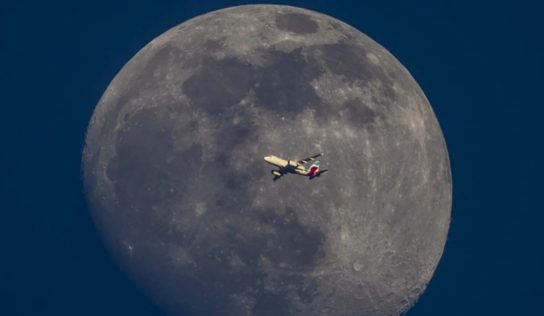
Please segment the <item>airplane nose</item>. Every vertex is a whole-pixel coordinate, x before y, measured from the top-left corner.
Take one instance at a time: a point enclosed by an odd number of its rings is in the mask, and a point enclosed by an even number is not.
[[[265,156],[264,159],[267,163],[268,162],[270,161],[270,156]]]

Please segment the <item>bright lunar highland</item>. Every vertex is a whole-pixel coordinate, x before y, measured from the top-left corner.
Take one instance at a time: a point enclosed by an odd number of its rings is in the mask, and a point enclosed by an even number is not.
[[[341,21],[313,11],[286,6],[248,5],[212,12],[187,21],[152,40],[127,63],[111,83],[98,103],[89,126],[83,156],[84,183],[89,204],[98,228],[118,262],[140,288],[168,312],[189,315],[312,315],[357,315],[380,316],[402,314],[412,306],[428,284],[442,255],[450,222],[451,200],[451,177],[447,151],[441,129],[425,95],[410,74],[387,50],[365,35]],[[289,174],[274,182],[263,156],[274,155],[288,159],[299,159],[322,152],[321,166],[329,171],[315,179]]]

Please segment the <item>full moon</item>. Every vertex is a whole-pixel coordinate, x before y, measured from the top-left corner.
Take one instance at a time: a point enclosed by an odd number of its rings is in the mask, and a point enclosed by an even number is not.
[[[400,315],[408,310],[426,288],[442,255],[449,227],[452,195],[449,159],[441,129],[425,95],[407,70],[382,46],[347,24],[326,15],[295,7],[270,5],[248,5],[224,9],[199,16],[167,31],[140,50],[119,72],[100,99],[89,124],[83,156],[84,187],[96,225],[115,258],[137,286],[168,313],[198,315],[369,315],[373,316]],[[299,159],[323,152],[320,163],[328,172],[315,179],[291,174],[272,182],[271,167],[262,158],[271,154],[287,159]]]

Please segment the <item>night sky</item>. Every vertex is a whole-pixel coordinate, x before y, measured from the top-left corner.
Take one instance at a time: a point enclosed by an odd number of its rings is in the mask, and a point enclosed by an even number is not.
[[[303,7],[335,17],[362,31],[389,50],[411,73],[428,97],[442,128],[449,150],[453,181],[452,221],[444,255],[428,288],[408,315],[540,315],[544,278],[543,242],[544,210],[542,206],[542,140],[544,35],[543,8],[525,1],[377,1],[293,1],[273,2]],[[1,189],[0,315],[161,315],[160,310],[135,287],[111,258],[95,230],[83,193],[80,165],[86,127],[95,106],[109,83],[126,62],[148,42],[170,28],[198,15],[214,10],[248,2],[232,1],[95,1],[85,3],[78,1],[23,1],[2,5],[0,12],[2,94],[0,134],[2,142],[0,183]]]

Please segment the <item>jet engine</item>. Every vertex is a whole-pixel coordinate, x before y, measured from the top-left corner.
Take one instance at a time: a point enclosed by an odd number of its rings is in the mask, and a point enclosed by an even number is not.
[[[281,174],[280,172],[276,170],[272,170],[271,173],[274,175],[279,177],[282,176],[282,172]]]

